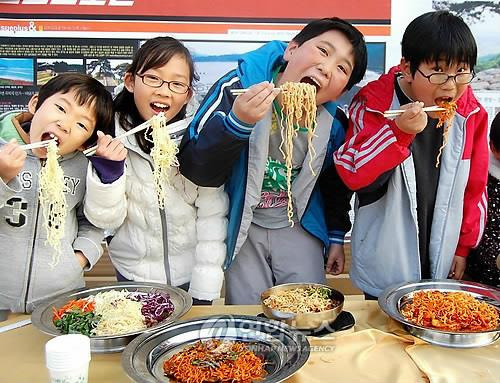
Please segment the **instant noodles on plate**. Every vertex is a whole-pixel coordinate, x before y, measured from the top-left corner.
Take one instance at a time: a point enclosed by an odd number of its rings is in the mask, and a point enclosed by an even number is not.
[[[492,343],[500,338],[500,289],[472,282],[449,280],[423,280],[418,282],[396,284],[386,289],[380,296],[378,300],[381,309],[392,318],[399,322],[413,335],[433,344],[449,347],[460,348],[467,348],[484,346]]]
[[[58,335],[72,333],[79,333],[89,336],[91,340],[91,349],[95,352],[111,352],[120,351],[137,335],[146,331],[157,329],[169,325],[186,313],[192,305],[192,298],[184,291],[175,287],[151,283],[138,283],[131,282],[90,289],[79,289],[56,297],[37,306],[32,315],[32,323],[42,331],[51,335]]]

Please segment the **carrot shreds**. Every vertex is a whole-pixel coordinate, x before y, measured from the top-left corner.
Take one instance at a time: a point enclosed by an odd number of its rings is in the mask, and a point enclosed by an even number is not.
[[[52,308],[53,314],[53,321],[63,318],[61,317],[67,312],[75,310],[80,310],[82,313],[94,311],[94,302],[88,299],[82,298],[83,299],[71,300],[62,307],[58,309],[54,307]]]
[[[473,332],[493,330],[500,326],[500,321],[498,311],[492,306],[484,302],[478,300],[468,293],[460,292],[442,292],[434,290],[419,291],[414,294],[412,302],[403,307],[402,314],[410,321],[421,326],[433,328],[444,331],[461,332]]]
[[[263,360],[254,354],[244,343],[224,341],[214,339],[204,342],[200,341],[193,345],[174,355],[169,359],[164,362],[163,368],[166,376],[174,378],[181,383],[223,382],[242,383],[249,383],[258,381],[263,379],[266,374]]]

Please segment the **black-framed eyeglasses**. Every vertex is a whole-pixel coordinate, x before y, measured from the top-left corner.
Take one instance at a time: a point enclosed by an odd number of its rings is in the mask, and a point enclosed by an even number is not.
[[[149,74],[137,74],[138,77],[140,77],[145,85],[155,88],[160,88],[165,82],[169,89],[173,92],[179,94],[184,94],[188,92],[190,88],[190,86],[181,82],[177,81],[166,81],[157,76]]]
[[[429,75],[425,75],[418,67],[417,70],[423,77],[427,78],[430,83],[436,85],[444,85],[451,77],[455,82],[455,83],[459,85],[463,85],[467,84],[471,82],[475,76],[475,72],[459,73],[454,75],[450,75],[446,73],[436,72]]]

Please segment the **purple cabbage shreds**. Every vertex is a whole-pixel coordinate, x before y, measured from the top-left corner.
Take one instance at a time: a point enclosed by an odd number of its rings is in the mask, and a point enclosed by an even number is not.
[[[128,295],[129,299],[142,303],[141,312],[145,319],[146,326],[150,327],[166,319],[174,310],[174,306],[170,298],[169,294],[161,292],[133,292]]]

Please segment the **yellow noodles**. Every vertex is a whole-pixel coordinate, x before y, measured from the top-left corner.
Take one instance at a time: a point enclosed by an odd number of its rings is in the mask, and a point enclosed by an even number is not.
[[[39,196],[44,218],[44,226],[47,232],[47,243],[54,248],[51,265],[52,267],[56,266],[59,261],[61,253],[60,241],[64,235],[65,225],[65,221],[67,213],[66,199],[64,193],[65,187],[63,171],[58,162],[57,147],[56,142],[52,142],[48,145],[47,154],[47,158],[40,172],[39,181]]]
[[[313,175],[316,175],[312,168],[312,161],[315,155],[315,151],[312,142],[316,125],[316,88],[310,84],[286,82],[281,87],[283,117],[281,121],[281,133],[282,141],[279,149],[285,159],[287,169],[286,173],[288,201],[287,211],[288,219],[292,227],[294,226],[293,217],[293,209],[291,188],[293,145],[293,140],[298,134],[298,130],[294,127],[302,123],[308,132],[308,151],[310,154],[309,166]]]
[[[177,167],[179,166],[177,158],[178,148],[168,133],[165,128],[166,124],[166,120],[163,113],[152,118],[151,120],[153,143],[154,145],[151,151],[151,156],[153,160],[154,168],[153,173],[155,188],[160,209],[164,209],[164,204],[166,188],[169,183],[169,172],[171,166]]]
[[[328,289],[319,287],[311,287],[305,288],[299,288],[283,291],[279,291],[271,295],[262,302],[270,308],[284,312],[299,313],[305,313],[320,312],[332,309],[335,305],[335,302],[330,299]]]
[[[141,311],[142,307],[142,303],[127,299],[129,292],[125,290],[119,291],[112,290],[101,292],[92,297],[95,305],[95,314],[101,316],[97,326],[92,332],[97,336],[104,336],[129,333],[147,328]]]

